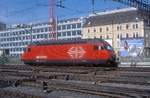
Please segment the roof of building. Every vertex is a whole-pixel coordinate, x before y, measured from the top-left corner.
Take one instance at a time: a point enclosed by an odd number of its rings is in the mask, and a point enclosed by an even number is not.
[[[96,26],[107,25],[112,24],[125,23],[133,21],[133,22],[136,21],[140,21],[142,18],[140,14],[139,15],[138,10],[128,10],[124,11],[120,11],[112,13],[108,13],[95,16],[90,16],[92,17],[87,18],[86,22],[83,24],[83,27],[89,27]]]
[[[1,31],[4,32],[8,32],[6,31],[16,30],[14,31],[18,30],[18,31],[26,29],[30,29],[31,27],[35,28],[33,27],[37,28],[35,27],[41,27],[45,26],[49,27],[50,26],[50,22],[44,22],[40,23],[36,23],[22,24],[13,24],[6,28],[6,30]],[[80,23],[83,21],[80,21],[84,18],[82,17],[78,17],[80,18],[75,18],[63,19],[56,21],[58,22],[57,25],[67,25],[65,23],[71,24],[76,21],[76,22]],[[0,24],[1,26],[1,21]]]

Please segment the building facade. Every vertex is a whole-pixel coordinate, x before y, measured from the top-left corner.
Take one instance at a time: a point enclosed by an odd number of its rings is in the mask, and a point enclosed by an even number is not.
[[[105,40],[111,44],[114,48],[116,52],[116,53],[121,54],[120,51],[126,51],[130,49],[136,44],[140,42],[140,45],[137,46],[143,47],[145,43],[145,38],[150,30],[150,28],[148,27],[136,8],[125,8],[123,9],[119,9],[97,13],[97,15],[90,15],[89,17],[85,18],[75,18],[58,21],[57,26],[57,39],[63,40],[72,39],[79,39],[77,38],[87,39],[100,38]],[[15,57],[20,57],[21,54],[25,51],[27,46],[32,42],[47,40],[51,41],[50,40],[52,36],[50,23],[38,23],[40,24],[15,25],[5,30],[0,31],[0,39],[1,43],[0,44],[0,48],[5,49],[9,49],[10,55],[10,56]],[[127,55],[124,52],[123,53],[123,55]],[[128,49],[125,48],[127,47]]]
[[[145,28],[145,24],[143,19],[136,8],[125,8],[123,9],[119,9],[106,12],[102,12],[95,16],[91,16],[88,18],[83,26],[82,33],[83,36],[82,37],[83,39],[96,38],[101,38],[109,42],[114,48],[117,53],[119,52],[121,48],[124,48],[121,45],[122,41],[126,39],[144,39],[144,35],[146,31],[147,32],[150,31],[150,30],[146,29]]]
[[[25,24],[19,25],[15,25],[10,28],[6,30],[0,31],[0,42],[1,40],[0,47],[3,49],[9,49],[10,56],[15,57],[20,57],[23,52],[25,51],[27,46],[32,42],[40,41],[45,40],[49,40],[50,42],[51,34],[51,28],[50,23],[41,23],[37,24],[31,24],[23,25]],[[71,19],[63,20],[58,22],[57,27],[57,38],[59,39],[63,39],[67,40],[68,39],[81,38],[81,31],[83,23],[83,18],[73,18]]]

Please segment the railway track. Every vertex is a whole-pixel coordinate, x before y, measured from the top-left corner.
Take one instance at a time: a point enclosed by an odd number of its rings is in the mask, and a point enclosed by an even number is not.
[[[26,87],[34,87],[32,88],[42,89],[42,83],[43,81],[47,83],[50,93],[56,91],[64,91],[73,92],[92,95],[101,96],[105,98],[111,98],[109,97],[116,98],[149,98],[150,96],[150,68],[115,68],[117,69],[112,68],[92,67],[85,67],[79,66],[73,67],[59,66],[61,67],[55,66],[50,66],[52,67],[44,66],[32,66],[16,65],[17,66],[12,65],[0,66],[0,80],[3,81],[8,82],[8,87],[11,87],[12,90],[15,83],[19,80],[20,84],[19,84],[22,89]],[[4,89],[0,91],[1,92],[8,91],[4,88],[1,89]],[[46,97],[42,97],[40,98],[44,98]],[[18,87],[13,88],[15,89]]]

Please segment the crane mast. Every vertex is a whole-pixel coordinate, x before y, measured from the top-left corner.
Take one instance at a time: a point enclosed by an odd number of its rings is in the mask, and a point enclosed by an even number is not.
[[[51,28],[50,33],[50,39],[53,40],[57,40],[57,30],[56,17],[56,0],[50,0],[50,24]]]

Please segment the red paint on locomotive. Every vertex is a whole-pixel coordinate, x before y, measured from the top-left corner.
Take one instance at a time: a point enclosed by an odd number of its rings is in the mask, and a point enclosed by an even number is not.
[[[77,41],[73,41],[67,42],[69,41],[62,42],[62,41],[47,43],[33,44],[29,46],[28,47],[28,51],[24,52],[21,59],[26,63],[31,64],[71,64],[69,65],[76,64],[92,64],[96,65],[110,63],[110,62],[115,64],[115,59],[116,57],[113,49],[112,48],[108,43],[103,40],[94,41],[92,40],[79,40]]]

